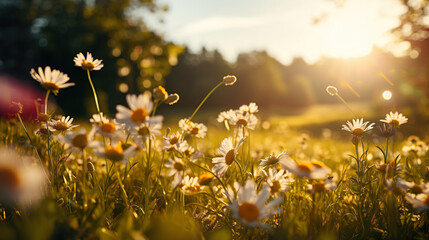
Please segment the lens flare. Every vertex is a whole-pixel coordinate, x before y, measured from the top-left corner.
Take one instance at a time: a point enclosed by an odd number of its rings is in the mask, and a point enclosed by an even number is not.
[[[383,92],[382,95],[383,99],[386,100],[390,100],[392,97],[392,92],[388,90],[387,90]]]

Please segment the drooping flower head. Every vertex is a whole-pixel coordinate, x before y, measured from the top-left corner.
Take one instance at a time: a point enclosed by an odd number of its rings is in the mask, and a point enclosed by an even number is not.
[[[78,53],[76,57],[74,58],[75,66],[82,67],[83,70],[87,70],[91,71],[96,70],[100,70],[104,65],[102,64],[102,60],[95,59],[95,61],[93,58],[91,53],[87,52],[87,55],[85,59],[85,57],[82,53]]]
[[[49,66],[45,66],[45,72],[40,66],[38,69],[38,73],[33,69],[31,69],[30,73],[33,78],[34,79],[40,83],[42,87],[49,91],[51,91],[56,95],[58,94],[59,90],[60,89],[69,87],[75,85],[75,83],[66,83],[70,80],[69,79],[68,75],[63,73],[56,69],[52,70]]]

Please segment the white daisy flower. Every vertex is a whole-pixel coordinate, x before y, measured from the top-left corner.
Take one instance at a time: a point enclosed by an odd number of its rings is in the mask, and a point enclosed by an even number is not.
[[[246,114],[246,113],[253,114],[259,111],[257,106],[256,103],[252,102],[248,105],[244,105],[240,106],[239,111],[240,109],[241,113]]]
[[[117,145],[113,147],[114,143],[105,147],[101,144],[95,149],[94,148],[94,152],[97,156],[111,160],[113,162],[120,162],[127,163],[127,158],[129,158],[137,154],[136,147],[136,146],[129,145],[125,150],[121,141],[120,141],[115,144]]]
[[[413,195],[409,193],[407,193],[407,195],[405,197],[406,201],[410,203],[414,209],[418,210],[419,211],[425,211],[429,209],[429,195],[428,193],[424,194]]]
[[[353,124],[349,121],[347,121],[346,125],[342,125],[342,130],[348,131],[354,135],[356,136],[360,136],[364,134],[366,132],[372,129],[373,129],[373,127],[374,123],[369,124],[369,121],[365,122],[364,124],[363,119],[364,118],[359,119],[354,119],[352,120]]]
[[[299,177],[303,178],[318,179],[322,179],[326,177],[326,176],[330,171],[324,164],[319,161],[305,162],[300,162],[296,163],[293,159],[288,156],[287,156],[280,161],[281,166],[288,171]]]
[[[105,119],[97,124],[95,124],[95,127],[98,133],[105,137],[117,139],[121,139],[125,138],[124,129],[124,128],[123,124],[118,123],[115,119],[111,120],[105,117],[104,116]]]
[[[217,118],[217,121],[221,123],[225,121],[229,121],[232,117],[234,114],[235,116],[235,110],[231,109],[227,111],[224,111],[220,113],[219,114]]]
[[[186,132],[186,133],[194,136],[199,138],[203,138],[205,137],[207,132],[207,128],[204,124],[200,123],[195,123],[186,119],[181,119],[178,124],[180,128]]]
[[[254,180],[250,178],[246,183],[244,187],[240,188],[237,194],[237,198],[233,200],[232,204],[230,206],[233,216],[247,226],[252,227],[259,226],[269,228],[269,226],[259,222],[270,216],[281,212],[281,208],[275,208],[282,202],[282,198],[277,198],[271,201],[265,205],[265,203],[268,199],[270,194],[270,188],[268,184],[266,184],[258,195],[256,187]]]
[[[41,84],[44,89],[51,91],[56,95],[58,93],[59,89],[70,87],[75,85],[75,83],[66,83],[70,80],[69,79],[68,75],[63,73],[56,69],[52,70],[49,66],[46,66],[44,72],[40,66],[38,69],[38,73],[33,69],[31,69],[30,73],[33,78]]]
[[[234,115],[233,114],[231,118],[229,121],[230,124],[233,125],[241,126],[245,128],[254,130],[255,127],[258,121],[257,117],[255,115],[247,113],[244,114],[239,111],[236,111]]]
[[[395,127],[397,127],[408,122],[408,118],[406,118],[402,113],[394,112],[396,113],[390,112],[388,115],[387,113],[385,119],[379,121],[387,123]]]
[[[270,168],[268,172],[267,180],[267,184],[269,185],[271,194],[276,194],[281,192],[285,192],[289,187],[291,180],[284,170],[282,169],[279,171],[273,168]]]
[[[145,143],[148,139],[155,140],[155,136],[157,136],[161,135],[162,123],[163,116],[156,116],[154,117],[149,117],[148,120],[143,123],[139,125],[135,126],[131,130],[132,134],[134,135],[134,139],[135,139],[140,142]]]
[[[189,177],[187,174],[182,181],[181,183],[182,187],[181,187],[183,192],[186,194],[193,194],[197,193],[201,191],[203,187],[199,183],[199,178],[197,177]]]
[[[117,121],[123,122],[129,124],[133,126],[141,124],[147,120],[153,108],[153,103],[151,100],[149,95],[141,94],[137,96],[129,94],[126,96],[126,100],[130,108],[127,108],[121,105],[117,105],[116,108],[118,112],[116,115]]]
[[[172,181],[172,186],[173,188],[177,186],[177,185],[181,183],[182,179],[185,169],[186,169],[185,164],[182,159],[175,157],[173,158],[175,159],[170,159],[169,161],[164,164],[164,166],[170,169],[167,174],[168,177],[174,176],[173,183]]]
[[[48,123],[51,128],[58,131],[63,132],[77,127],[80,125],[72,125],[72,123],[74,119],[69,116],[65,117],[66,116],[62,116],[60,120],[50,119],[50,121]]]
[[[76,57],[74,58],[75,66],[82,67],[83,70],[87,70],[91,71],[96,70],[100,70],[104,65],[102,64],[102,60],[95,59],[95,61],[93,58],[91,53],[87,52],[87,55],[85,59],[85,57],[82,53],[78,53]]]
[[[105,116],[104,116],[103,112],[98,113],[100,114],[96,113],[98,114],[93,114],[91,119],[90,117],[90,122],[94,124],[99,124],[103,122],[107,122],[110,120]]]
[[[233,145],[233,139],[230,137],[223,140],[218,151],[222,156],[223,157],[216,157],[212,159],[212,163],[214,163],[215,164],[212,170],[214,172],[220,177],[223,177],[228,169],[236,159],[238,152],[239,147],[240,147],[244,140],[244,138],[243,138],[239,141],[235,147]]]
[[[28,207],[32,204],[34,204],[42,198],[45,194],[46,180],[47,179],[44,173],[43,167],[34,163],[34,159],[29,157],[23,157],[13,150],[5,147],[0,147],[0,203],[15,205],[15,204],[21,207]]]
[[[259,164],[259,168],[264,168],[271,165],[275,165],[281,160],[287,156],[286,153],[282,152],[276,156],[275,155],[274,153],[265,158],[260,160],[262,162]]]
[[[176,132],[176,133],[165,136],[164,135],[163,150],[166,151],[177,151],[179,148],[182,142],[185,142],[182,140],[182,136],[180,132]]]
[[[98,146],[96,142],[92,140],[93,137],[95,132],[95,128],[92,128],[88,134],[86,132],[85,128],[82,128],[78,130],[80,131],[66,133],[65,136],[61,135],[58,136],[59,141],[65,143],[67,147],[70,147],[72,152],[79,152],[88,147],[90,148]]]

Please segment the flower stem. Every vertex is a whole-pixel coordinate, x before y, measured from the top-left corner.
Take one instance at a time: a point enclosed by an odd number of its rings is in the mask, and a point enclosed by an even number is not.
[[[129,206],[127,194],[126,192],[120,176],[119,170],[116,165],[115,167],[117,180],[118,180],[118,183],[121,189],[121,191],[123,198],[124,201],[127,209],[129,208]]]
[[[359,117],[353,112],[353,111],[347,102],[337,93],[336,95],[345,105],[352,114],[357,118]]]
[[[101,113],[100,111],[97,95],[93,84],[90,76],[90,72],[91,71],[87,70],[88,79],[92,89],[94,97],[94,100],[96,105],[97,111],[100,117],[101,122],[102,120]]]
[[[47,108],[48,104],[48,97],[50,93],[50,90],[47,90],[45,98],[45,114],[47,114],[47,112],[48,106]]]
[[[190,121],[198,111],[201,107],[203,104],[214,91],[219,87],[225,83],[221,82],[211,90],[202,101],[193,113],[188,119]]]

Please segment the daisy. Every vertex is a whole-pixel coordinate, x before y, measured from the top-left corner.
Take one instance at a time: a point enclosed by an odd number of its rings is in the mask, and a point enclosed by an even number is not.
[[[265,205],[265,202],[268,200],[270,192],[270,187],[266,184],[258,195],[256,187],[254,180],[252,178],[246,182],[245,186],[240,189],[237,194],[237,198],[233,200],[232,204],[230,206],[234,218],[240,220],[244,224],[251,227],[259,226],[269,228],[267,225],[260,223],[260,221],[270,216],[281,212],[281,209],[275,207],[282,202],[282,198],[277,198]]]
[[[334,178],[327,178],[324,180],[318,180],[314,181],[310,184],[309,185],[309,190],[314,193],[322,192],[327,191],[334,191],[337,187]]]
[[[320,161],[314,162],[300,162],[296,163],[293,159],[288,156],[287,156],[280,161],[281,166],[288,171],[299,177],[303,178],[318,179],[322,179],[326,177],[326,176],[329,172],[329,168],[327,168],[323,163],[322,165]]]
[[[104,65],[102,64],[102,60],[95,59],[95,61],[93,58],[91,53],[87,52],[87,55],[85,59],[85,57],[82,53],[78,53],[76,57],[74,58],[75,66],[82,67],[83,70],[87,70],[91,71],[96,70],[100,70]]]
[[[137,96],[129,94],[126,96],[126,100],[130,108],[127,108],[121,105],[117,105],[116,108],[118,112],[116,115],[117,121],[123,122],[129,124],[133,126],[141,124],[147,120],[153,108],[153,104],[149,96],[144,94],[141,94]]]
[[[186,119],[181,119],[178,124],[180,128],[186,132],[186,133],[194,136],[199,138],[203,138],[205,137],[207,132],[207,128],[204,124],[200,123],[195,123]]]
[[[239,111],[236,111],[234,115],[233,114],[229,122],[232,125],[242,126],[242,127],[250,129],[254,129],[258,121],[257,117],[255,115],[247,113],[244,114]]]
[[[275,170],[277,169],[270,168],[268,172],[267,183],[269,185],[271,194],[275,194],[286,191],[289,187],[290,182],[289,177],[286,173],[285,170],[281,169],[280,171]]]
[[[411,204],[413,208],[419,211],[424,211],[429,209],[429,195],[428,193],[416,195],[413,195],[409,193],[407,193],[407,194],[405,197],[406,200]]]
[[[256,103],[252,102],[248,105],[244,105],[240,106],[239,111],[241,111],[241,113],[246,114],[246,113],[253,114],[259,111],[257,106]]]
[[[350,132],[354,135],[359,137],[360,136],[361,136],[366,132],[372,129],[373,129],[373,127],[374,123],[369,124],[369,122],[368,121],[364,123],[363,120],[363,118],[359,119],[354,119],[352,120],[353,124],[349,121],[347,121],[346,125],[341,125],[343,126],[342,130],[345,130]]]
[[[66,83],[70,80],[69,79],[68,75],[63,73],[56,69],[52,70],[49,66],[46,66],[44,72],[40,66],[38,69],[38,73],[33,69],[31,69],[30,73],[32,77],[42,85],[42,87],[49,91],[52,91],[56,96],[59,91],[59,89],[70,87],[75,85],[75,83]]]
[[[228,169],[236,159],[239,147],[240,147],[244,140],[244,138],[242,138],[234,148],[233,143],[233,139],[230,137],[225,139],[221,142],[220,147],[218,151],[222,156],[223,157],[216,157],[212,159],[212,163],[214,163],[215,164],[212,170],[214,172],[220,177],[223,177]]]
[[[235,116],[235,110],[231,109],[230,110],[221,112],[218,116],[217,119],[218,122],[221,123],[225,121],[229,121],[232,117],[234,114]]]
[[[165,136],[164,135],[163,150],[166,151],[172,151],[176,150],[177,151],[180,147],[181,143],[185,141],[181,139],[183,138],[182,137],[181,133],[177,132],[176,133]]]
[[[96,142],[92,140],[93,137],[95,132],[95,128],[92,128],[88,134],[86,132],[85,128],[80,128],[79,131],[71,133],[70,132],[65,134],[65,136],[61,135],[58,136],[60,142],[62,142],[71,147],[71,151],[74,152],[78,152],[88,147],[90,148],[98,146]]]
[[[189,177],[188,175],[186,176],[185,176],[181,183],[182,187],[181,187],[183,192],[186,194],[194,194],[199,192],[202,190],[202,186],[199,184],[198,177]]]
[[[172,187],[175,188],[179,184],[181,183],[184,172],[185,168],[186,170],[185,164],[182,159],[175,157],[173,158],[175,159],[170,159],[164,166],[170,169],[167,174],[168,177],[174,176],[173,182],[172,183]]]
[[[103,112],[98,113],[100,114],[93,114],[91,119],[90,117],[90,122],[94,124],[99,124],[104,122],[108,122],[110,120],[105,116],[104,116]]]
[[[102,136],[110,138],[121,139],[125,138],[125,135],[123,129],[123,125],[117,122],[115,119],[111,120],[103,116],[101,117],[105,118],[105,119],[97,124],[95,124],[95,127],[98,133],[100,133]]]
[[[158,116],[161,117],[161,121],[154,119],[154,117],[151,117],[145,122],[132,128],[132,133],[135,137],[135,139],[137,139],[142,142],[145,143],[147,139],[155,140],[155,136],[157,136],[161,135],[162,123],[162,116]]]
[[[28,157],[28,158],[23,157],[13,150],[5,147],[0,147],[0,203],[3,203],[15,205],[16,204],[21,207],[27,207],[31,204],[34,204],[42,198],[45,192],[44,190],[46,186],[46,178],[42,167],[34,163],[34,159]]]
[[[268,166],[275,165],[281,160],[287,156],[284,152],[282,152],[276,156],[275,155],[274,153],[265,158],[260,160],[262,162],[259,164],[259,168],[264,168]]]
[[[65,117],[66,116],[62,116],[60,120],[51,119],[48,123],[51,128],[58,131],[62,132],[73,129],[74,128],[80,126],[78,125],[72,125],[72,123],[74,119],[69,116]]]
[[[394,112],[396,113],[390,112],[388,115],[387,113],[385,119],[379,121],[387,123],[395,127],[399,127],[399,126],[408,122],[408,118],[406,118],[402,113]]]
[[[94,153],[100,157],[108,159],[112,161],[113,162],[121,162],[125,163],[127,162],[127,158],[134,156],[137,152],[135,146],[131,146],[131,145],[127,148],[123,147],[123,145],[121,141],[120,141],[116,143],[116,146],[111,146],[114,144],[104,147],[101,143],[95,150],[94,148]]]

